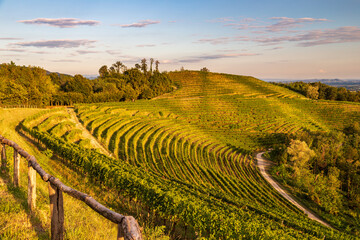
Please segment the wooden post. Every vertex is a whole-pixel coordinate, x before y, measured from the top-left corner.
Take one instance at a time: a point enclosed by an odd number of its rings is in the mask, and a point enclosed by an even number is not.
[[[4,144],[2,144],[1,157],[1,166],[2,168],[6,168],[7,163],[6,150],[6,145]]]
[[[36,173],[35,169],[33,169],[29,161],[28,166],[28,205],[30,212],[34,212],[34,211],[36,207]]]
[[[134,217],[130,216],[125,216],[121,224],[118,224],[118,233],[117,240],[142,240],[142,237],[139,225],[138,224]]]
[[[56,187],[56,186],[51,183],[49,183],[49,196],[50,200],[51,222],[51,240],[63,240],[64,236],[64,217],[63,200],[62,191]]]
[[[14,183],[15,187],[19,187],[20,183],[20,159],[21,157],[15,149],[14,150]]]

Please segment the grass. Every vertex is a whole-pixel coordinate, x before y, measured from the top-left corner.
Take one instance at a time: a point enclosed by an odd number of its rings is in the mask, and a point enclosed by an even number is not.
[[[0,239],[50,239],[50,211],[48,195],[48,183],[44,182],[37,174],[37,191],[36,210],[34,214],[30,214],[27,204],[27,165],[22,158],[20,170],[21,171],[20,188],[15,188],[12,182],[13,166],[12,158],[13,150],[7,146],[8,168],[0,172]],[[30,143],[15,130],[16,126],[25,118],[43,110],[39,109],[0,109],[0,134],[9,139],[17,143],[29,153],[35,156],[40,165],[50,174],[55,176],[68,186],[83,192],[87,193],[103,204],[111,207],[118,212],[127,215],[136,215],[136,208],[125,202],[119,201],[117,192],[106,189],[90,181],[84,176],[71,169],[65,164],[53,157],[52,159],[47,156],[51,156],[47,150],[39,149]],[[117,225],[97,214],[84,203],[65,194],[64,193],[65,239],[112,239],[116,237],[117,233]],[[163,229],[155,226],[150,222],[143,220],[139,224],[145,226],[143,229],[145,239],[167,239],[168,237],[163,233]]]

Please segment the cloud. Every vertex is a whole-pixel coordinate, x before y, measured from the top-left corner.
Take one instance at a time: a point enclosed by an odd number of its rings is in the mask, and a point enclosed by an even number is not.
[[[78,26],[84,25],[88,26],[92,26],[96,25],[100,23],[99,21],[91,20],[81,20],[74,18],[60,18],[56,19],[44,18],[36,18],[38,19],[26,20],[21,20],[17,22],[28,24],[39,24],[39,25],[43,24],[48,25],[53,27],[66,28],[72,28]]]
[[[0,51],[16,52],[25,52],[25,50],[23,49],[0,49]]]
[[[334,29],[314,30],[292,36],[271,37],[265,38],[256,38],[252,41],[263,43],[267,45],[278,44],[285,42],[299,42],[298,46],[306,47],[329,44],[351,42],[360,42],[360,28],[355,26],[345,26]]]
[[[327,72],[323,69],[319,69],[319,71],[317,72],[321,73],[325,73]]]
[[[245,57],[252,56],[256,56],[261,54],[251,53],[232,53],[230,54],[222,54],[206,55],[191,57],[187,59],[179,60],[180,63],[186,62],[184,63],[190,63],[199,62],[207,60],[213,60],[227,58]]]
[[[321,19],[311,18],[306,18],[308,17],[302,18],[297,18],[279,17],[274,17],[270,18],[273,20],[277,20],[277,22],[271,25],[267,26],[266,27],[267,31],[272,32],[276,32],[285,31],[291,28],[301,26],[302,23],[311,23],[320,22],[329,21],[328,19],[320,18]]]
[[[136,23],[121,25],[120,26],[124,28],[141,28],[145,27],[149,25],[155,24],[159,24],[160,22],[161,21],[147,20],[144,20],[140,21]]]
[[[57,60],[52,60],[52,62],[81,62],[79,60],[65,59],[61,59]]]
[[[226,44],[231,42],[242,41],[249,41],[249,37],[245,36],[237,36],[235,37],[221,37],[217,38],[201,39],[195,42],[196,43],[209,43],[215,45],[222,44]]]
[[[21,42],[12,44],[12,45],[29,47],[38,47],[57,48],[73,48],[77,47],[90,45],[97,41],[84,39],[82,40],[49,40],[41,41],[25,42]]]
[[[174,61],[166,59],[165,60],[161,60],[160,63],[165,64],[169,64],[174,63]]]
[[[210,22],[219,23],[234,22],[235,20],[231,17],[224,17],[222,18],[218,18],[211,20],[207,21]]]
[[[301,18],[277,17],[273,17],[269,19],[276,22],[271,24],[251,18],[244,18],[238,21],[223,21],[224,26],[231,27],[238,30],[257,30],[252,33],[258,34],[262,34],[266,32],[276,32],[289,31],[294,28],[303,26],[305,24],[310,24],[318,22],[324,22],[330,20],[323,18],[311,18],[307,17]]]
[[[143,44],[139,45],[136,45],[136,47],[154,47],[157,45],[153,44]]]
[[[268,50],[276,50],[283,49],[283,47],[273,47],[275,48],[267,49]]]
[[[78,50],[77,53],[82,54],[86,54],[99,53],[98,51],[83,50]]]
[[[7,37],[3,37],[1,38],[0,39],[1,40],[22,40],[22,38],[17,38]]]
[[[115,50],[106,50],[107,53],[111,55],[117,55],[121,54],[121,51]]]
[[[204,39],[202,39],[199,40],[195,43],[208,43],[216,45],[219,44],[223,44],[228,43],[232,41],[232,39],[228,37],[222,37],[218,38]]]
[[[260,43],[265,46],[271,45],[275,45],[280,44],[286,42],[297,42],[297,45],[303,47],[308,47],[320,45],[340,43],[353,42],[360,42],[360,28],[356,26],[345,26],[334,29],[314,30],[308,31],[296,32],[292,35],[287,34],[282,36],[260,36],[254,37],[246,36],[224,37],[217,38],[201,39],[194,43],[209,43],[214,45],[231,43],[232,42],[255,42]],[[281,49],[278,47],[271,49],[272,50]]]
[[[306,47],[320,45],[337,43],[354,42],[359,42],[360,40],[360,28],[355,26],[343,26],[345,27],[340,27],[336,29],[329,29],[321,31],[322,30],[311,31],[307,33],[300,35],[296,36],[296,40],[300,41],[304,41],[298,45]]]

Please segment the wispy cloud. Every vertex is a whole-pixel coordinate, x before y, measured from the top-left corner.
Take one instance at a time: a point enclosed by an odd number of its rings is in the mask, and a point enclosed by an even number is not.
[[[49,40],[41,41],[25,42],[21,42],[10,44],[12,45],[28,47],[37,47],[56,48],[73,48],[83,46],[87,46],[97,41],[84,39],[82,40]]]
[[[0,51],[13,52],[25,52],[25,50],[23,49],[0,49]]]
[[[0,40],[22,40],[22,38],[18,38],[6,37],[1,37]]]
[[[252,40],[254,41],[270,45],[273,44],[279,44],[285,42],[299,42],[298,46],[308,47],[312,46],[329,44],[351,42],[360,42],[360,28],[355,26],[345,26],[334,29],[318,30],[314,30],[292,36],[271,37],[263,38],[257,38]]]
[[[215,38],[201,39],[196,42],[197,43],[208,43],[216,45],[219,44],[225,44],[233,40],[229,37],[218,37],[220,38]]]
[[[86,25],[87,26],[93,26],[98,24],[101,22],[94,20],[82,20],[74,18],[60,18],[56,19],[46,18],[36,18],[38,19],[26,20],[21,20],[17,22],[28,24],[39,24],[37,25],[43,24],[55,27],[64,28],[73,28],[73,27]]]
[[[210,20],[208,20],[208,22],[221,23],[233,22],[235,21],[234,18],[230,17],[225,17],[221,18],[218,18]]]
[[[81,62],[79,60],[67,59],[61,59],[57,60],[52,60],[52,62]]]
[[[202,55],[198,56],[190,57],[186,59],[179,60],[179,62],[191,63],[204,61],[207,60],[211,60],[229,58],[243,57],[256,56],[261,54],[251,53],[232,53],[230,54],[222,54],[206,55]]]
[[[201,39],[195,42],[196,43],[209,43],[215,45],[222,44],[226,44],[231,42],[240,41],[249,41],[249,37],[247,36],[237,36],[235,37],[223,37],[215,38]]]
[[[267,31],[272,32],[276,32],[283,31],[300,26],[301,26],[301,24],[309,23],[322,22],[329,21],[328,19],[320,18],[319,19],[313,18],[307,18],[309,17],[301,18],[297,18],[279,17],[273,17],[270,19],[274,20],[278,21],[277,22],[266,27]]]
[[[301,18],[277,17],[273,17],[269,19],[276,22],[270,23],[267,21],[250,18],[244,18],[240,20],[234,21],[224,21],[218,20],[218,22],[223,22],[225,27],[231,27],[238,30],[257,30],[253,33],[261,34],[265,32],[273,32],[292,31],[293,28],[301,27],[305,24],[310,24],[320,22],[325,22],[330,20],[323,18],[311,18],[307,17]]]
[[[97,51],[83,50],[78,50],[77,53],[79,54],[83,54],[81,55],[85,54],[87,54],[100,53]]]
[[[160,22],[161,21],[149,20],[143,20],[138,22],[130,24],[118,25],[124,28],[141,28],[145,27],[149,25],[155,24],[159,24]]]
[[[154,47],[157,45],[153,44],[139,44],[141,45],[136,45],[136,47]]]
[[[298,46],[307,47],[319,45],[352,42],[360,42],[360,28],[356,26],[346,26],[333,29],[303,31],[299,33],[291,35],[275,36],[255,36],[257,37],[246,36],[224,37],[218,38],[200,39],[194,43],[208,43],[216,45],[219,44],[225,44],[233,42],[255,42],[260,43],[263,45],[275,45],[280,44],[286,42],[298,42]],[[270,50],[280,49],[280,47],[277,47]]]

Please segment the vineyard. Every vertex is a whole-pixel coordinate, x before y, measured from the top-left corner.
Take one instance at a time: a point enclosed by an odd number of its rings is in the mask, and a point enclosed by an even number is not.
[[[271,188],[258,172],[251,154],[258,149],[263,149],[282,142],[284,133],[292,133],[306,129],[324,131],[340,128],[353,119],[360,119],[360,105],[334,102],[317,102],[306,99],[291,91],[250,77],[184,71],[169,74],[180,88],[174,92],[154,99],[120,103],[108,103],[76,106],[75,111],[81,122],[103,146],[111,152],[111,157],[102,154],[97,150],[91,150],[90,140],[83,136],[66,108],[58,108],[37,114],[23,122],[22,127],[25,132],[45,145],[60,157],[69,160],[72,165],[108,187],[117,189],[122,195],[139,204],[152,213],[172,223],[172,229],[184,238],[205,237],[215,239],[258,239],[262,238],[303,239],[307,238],[348,239],[353,237],[342,232],[328,228],[308,219],[305,215]]]

